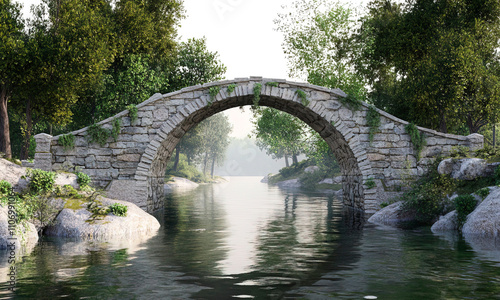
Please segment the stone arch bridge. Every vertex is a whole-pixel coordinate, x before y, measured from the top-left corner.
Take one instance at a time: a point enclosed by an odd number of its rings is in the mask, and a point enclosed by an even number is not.
[[[115,142],[111,137],[103,147],[96,143],[89,143],[87,137],[88,127],[69,133],[75,136],[75,148],[66,150],[59,141],[61,136],[53,137],[44,133],[35,136],[37,143],[34,167],[47,170],[60,170],[68,166],[78,167],[92,178],[94,184],[106,188],[108,197],[131,201],[150,213],[163,206],[164,175],[168,161],[179,141],[188,130],[206,118],[230,108],[253,104],[255,93],[260,94],[259,105],[272,107],[291,114],[301,119],[321,135],[331,148],[339,163],[343,177],[343,201],[345,205],[371,214],[377,211],[387,192],[400,184],[404,174],[421,175],[435,156],[448,154],[453,146],[461,145],[473,149],[483,148],[483,136],[475,134],[466,137],[441,133],[424,128],[417,128],[425,135],[426,144],[418,161],[410,138],[404,128],[407,122],[379,110],[381,123],[371,143],[369,139],[369,127],[366,120],[368,105],[364,103],[355,111],[339,100],[347,95],[339,89],[330,89],[303,83],[257,77],[250,77],[216,82],[185,88],[179,91],[163,95],[158,93],[137,106],[138,118],[131,123],[130,111],[124,111],[99,123],[102,127],[111,129],[114,118],[121,119],[120,132]],[[376,187],[368,183],[375,182]]]

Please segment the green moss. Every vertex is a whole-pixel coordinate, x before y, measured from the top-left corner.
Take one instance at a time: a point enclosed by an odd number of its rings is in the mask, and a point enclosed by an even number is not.
[[[305,106],[309,105],[310,101],[307,99],[307,95],[305,91],[298,89],[296,92],[298,96],[301,101],[301,103]]]
[[[279,86],[279,83],[277,82],[266,82],[266,86],[277,87]]]
[[[220,87],[218,86],[213,86],[209,88],[209,92],[210,98],[208,105],[209,106],[211,105],[220,91]]]
[[[87,201],[83,199],[78,199],[70,198],[66,200],[64,207],[65,209],[78,210],[86,207],[83,205],[88,205]]]
[[[236,84],[230,84],[229,86],[228,84],[227,91],[228,95],[234,92],[234,91],[237,86]]]

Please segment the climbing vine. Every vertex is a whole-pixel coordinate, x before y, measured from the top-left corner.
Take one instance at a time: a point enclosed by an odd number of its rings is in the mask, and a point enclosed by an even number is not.
[[[112,125],[112,129],[110,134],[114,141],[116,142],[119,134],[120,134],[121,128],[121,119],[119,118],[115,118],[113,121]]]
[[[301,101],[301,103],[305,106],[306,106],[311,102],[307,99],[307,95],[305,91],[298,89],[296,92]]]
[[[369,127],[369,137],[370,145],[373,141],[375,133],[378,131],[381,122],[380,119],[380,115],[377,111],[375,107],[373,105],[369,105],[366,117],[367,124]]]
[[[254,96],[253,106],[255,107],[259,107],[260,96],[262,88],[262,84],[260,83],[256,83],[254,86],[253,90]]]
[[[376,184],[373,178],[369,178],[364,182],[366,183],[364,183],[367,189],[371,189],[376,187]]]
[[[236,84],[230,84],[229,86],[228,84],[227,91],[228,95],[234,92],[234,91],[237,86]]]
[[[75,136],[71,134],[66,134],[68,135],[63,135],[60,137],[59,138],[59,144],[64,147],[62,148],[66,151],[74,148],[75,146]]]
[[[266,86],[277,87],[279,86],[278,82],[266,82]]]
[[[131,104],[126,107],[129,111],[129,115],[131,120],[131,124],[135,122],[138,118],[138,113],[137,115],[138,110],[136,106],[137,105]]]
[[[425,145],[425,138],[424,134],[421,134],[416,125],[412,123],[408,123],[405,127],[405,131],[410,135],[411,141],[416,152],[417,160],[417,162],[420,158],[421,151]]]
[[[357,109],[358,111],[361,106],[361,101],[353,96],[349,95],[346,97],[342,97],[339,99],[342,104],[347,106],[352,109],[356,111]]]
[[[88,127],[87,135],[87,139],[89,143],[98,143],[101,147],[105,145],[107,141],[111,134],[111,133],[108,129],[103,128],[98,124],[94,124]]]

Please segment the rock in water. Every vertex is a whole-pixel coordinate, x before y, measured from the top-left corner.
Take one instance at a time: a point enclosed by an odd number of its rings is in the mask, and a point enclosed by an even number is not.
[[[407,213],[402,210],[402,203],[403,202],[399,201],[388,206],[378,211],[368,219],[368,222],[373,223],[379,225],[383,225],[387,226],[398,227],[404,223],[411,222],[415,220],[413,216]]]
[[[31,223],[27,222],[23,222],[16,225],[16,234],[14,242],[16,249],[23,249],[22,253],[29,253],[33,248],[36,244],[38,240],[38,233],[36,227]],[[0,206],[0,250],[4,250],[7,249],[7,245],[13,241],[8,239],[11,238],[9,224],[8,222],[9,220],[8,208]]]
[[[458,225],[457,214],[456,210],[455,210],[443,216],[441,216],[438,221],[433,224],[431,228],[431,231],[435,233],[439,233],[443,232],[454,231],[458,230]]]
[[[84,206],[80,209],[74,209],[66,208],[62,210],[56,219],[55,224],[46,229],[45,234],[50,236],[67,237],[72,237],[86,239],[95,239],[99,240],[108,239],[133,238],[140,236],[150,236],[155,235],[160,226],[156,218],[144,211],[134,204],[129,202],[109,199],[108,198],[98,197],[105,207],[115,203],[125,204],[128,208],[127,217],[119,217],[112,214],[106,215],[103,220],[97,220],[89,222],[91,214]]]
[[[462,229],[463,235],[478,235],[496,238],[500,236],[500,187],[495,187],[490,189],[490,193],[478,206],[472,213],[468,215],[467,220]]]

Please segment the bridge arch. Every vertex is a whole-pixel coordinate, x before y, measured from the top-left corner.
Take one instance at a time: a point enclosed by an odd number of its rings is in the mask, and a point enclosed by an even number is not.
[[[415,175],[420,174],[434,156],[448,153],[453,145],[463,145],[474,149],[482,147],[482,136],[474,135],[467,137],[443,134],[424,128],[418,128],[427,136],[427,145],[418,162],[410,140],[404,129],[407,123],[379,110],[381,124],[373,142],[369,138],[369,127],[366,121],[368,106],[363,103],[360,108],[355,110],[343,105],[340,99],[346,95],[340,90],[281,80],[252,77],[218,82],[186,88],[166,95],[157,94],[138,106],[138,120],[132,123],[127,110],[98,124],[110,128],[114,119],[120,118],[122,122],[121,131],[116,141],[110,141],[104,146],[86,143],[87,128],[71,133],[76,136],[74,150],[65,150],[59,143],[59,138],[46,135],[37,135],[37,153],[35,157],[35,166],[45,169],[60,169],[68,165],[78,166],[98,184],[107,188],[108,196],[130,201],[151,212],[162,208],[164,175],[167,164],[178,142],[188,130],[206,118],[230,108],[253,104],[256,92],[260,98],[259,105],[271,107],[294,115],[316,130],[328,144],[338,160],[343,176],[343,200],[345,205],[369,213],[375,212],[387,192],[387,187],[396,186],[409,162],[411,172]],[[366,186],[367,181],[375,181],[376,187]],[[231,84],[234,90],[228,89]]]

